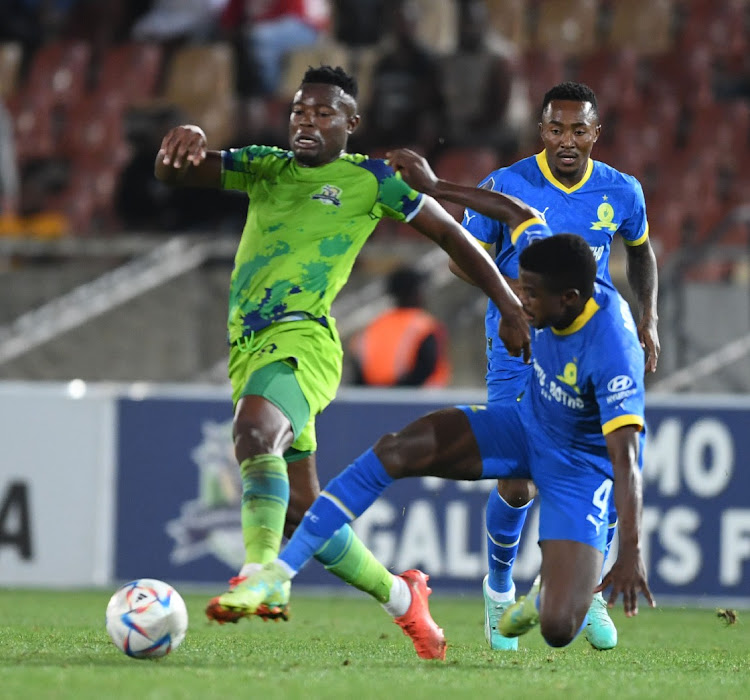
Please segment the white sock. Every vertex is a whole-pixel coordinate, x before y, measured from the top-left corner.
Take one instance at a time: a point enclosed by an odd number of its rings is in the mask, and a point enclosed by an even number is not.
[[[278,566],[288,574],[290,581],[298,572],[290,567],[286,562],[282,560],[277,558],[275,562]]]
[[[510,602],[515,600],[515,590],[516,592],[515,584],[513,584],[510,590],[505,592],[499,592],[495,591],[486,584],[485,588],[487,595],[493,602],[500,603]]]
[[[259,563],[245,563],[241,569],[238,575],[241,577],[249,577],[261,569],[263,565]]]
[[[388,601],[382,605],[388,614],[395,618],[406,614],[411,604],[412,597],[410,588],[406,581],[398,576],[393,576],[393,583]]]

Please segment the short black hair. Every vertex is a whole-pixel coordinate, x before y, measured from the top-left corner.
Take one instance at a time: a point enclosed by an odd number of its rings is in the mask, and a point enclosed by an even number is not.
[[[327,65],[321,65],[317,67],[310,66],[302,78],[301,84],[317,83],[328,84],[340,87],[346,94],[356,99],[358,92],[358,85],[356,79],[350,75],[340,66],[334,67]]]
[[[597,270],[597,265],[589,245],[580,235],[566,233],[551,236],[532,243],[520,255],[519,264],[524,270],[543,275],[546,290],[555,293],[561,293],[569,289],[577,289],[585,300],[592,297]]]
[[[556,85],[546,92],[543,99],[541,111],[542,115],[551,101],[556,100],[563,100],[579,102],[590,102],[594,112],[598,121],[599,117],[597,99],[595,93],[590,87],[582,83],[568,81]]]
[[[399,306],[408,306],[413,304],[418,297],[426,280],[425,275],[415,268],[410,266],[404,266],[398,268],[389,275],[386,286],[388,294],[392,297]]]

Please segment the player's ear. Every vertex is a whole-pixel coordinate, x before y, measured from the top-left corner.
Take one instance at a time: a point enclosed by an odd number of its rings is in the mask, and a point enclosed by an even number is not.
[[[354,114],[347,119],[347,133],[350,135],[354,133],[360,124],[361,118],[359,114]]]
[[[598,139],[600,135],[602,127],[601,124],[597,124],[595,128],[595,136],[594,141],[595,143]]]
[[[562,300],[565,306],[573,306],[579,303],[581,299],[581,294],[579,290],[575,288],[571,288],[564,291],[562,295]]]

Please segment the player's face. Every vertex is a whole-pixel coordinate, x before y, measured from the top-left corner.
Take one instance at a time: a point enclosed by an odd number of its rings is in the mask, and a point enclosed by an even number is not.
[[[295,95],[291,109],[289,125],[289,143],[297,161],[303,166],[314,167],[333,161],[346,149],[348,137],[359,123],[355,101],[335,85],[313,83],[303,85]]]
[[[580,181],[584,174],[593,147],[598,138],[601,128],[591,103],[566,100],[553,100],[547,106],[542,115],[542,120],[539,125],[541,137],[544,144],[547,162],[553,175],[562,182],[570,186]]]
[[[519,295],[531,327],[540,329],[550,326],[564,329],[570,323],[566,320],[570,315],[570,308],[565,294],[550,292],[544,284],[544,278],[541,274],[532,272],[519,268]]]

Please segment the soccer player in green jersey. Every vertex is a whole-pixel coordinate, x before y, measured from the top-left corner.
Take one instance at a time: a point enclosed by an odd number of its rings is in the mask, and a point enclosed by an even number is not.
[[[249,198],[248,214],[235,259],[231,282],[228,325],[230,348],[229,369],[234,405],[233,438],[243,484],[241,515],[246,563],[230,583],[230,589],[278,556],[283,530],[290,534],[319,493],[319,484],[315,464],[315,417],[334,398],[342,373],[342,346],[330,311],[333,300],[348,278],[354,259],[383,216],[406,222],[442,247],[502,310],[503,323],[499,335],[512,354],[529,356],[529,328],[523,309],[489,256],[436,201],[413,190],[384,161],[346,153],[348,136],[359,126],[355,80],[340,68],[322,67],[308,69],[294,98],[289,121],[289,150],[257,145],[223,152],[207,150],[206,135],[194,125],[176,127],[165,135],[154,166],[157,179],[168,183],[245,191]],[[316,558],[341,579],[377,598],[411,639],[422,658],[444,658],[445,642],[427,607],[427,576],[415,570],[392,576],[372,555],[346,525],[317,551]],[[285,605],[243,611],[217,595],[207,606],[207,616],[220,622],[234,622],[244,616],[287,617]]]

